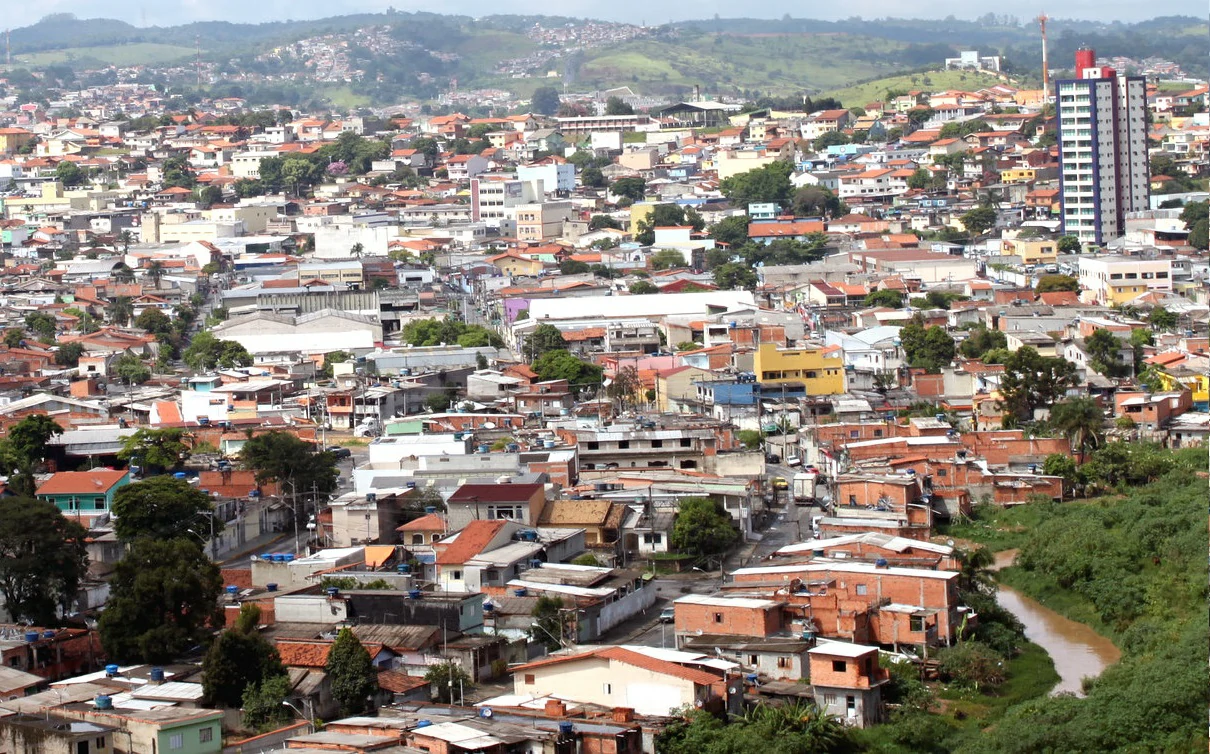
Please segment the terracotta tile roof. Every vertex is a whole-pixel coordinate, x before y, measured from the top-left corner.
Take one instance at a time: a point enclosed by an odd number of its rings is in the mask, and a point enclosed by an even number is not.
[[[56,473],[36,490],[36,495],[61,494],[94,494],[106,492],[128,475],[126,470],[95,469],[90,471],[78,472],[60,472]]]
[[[652,672],[675,677],[700,685],[710,685],[720,681],[719,677],[704,671],[685,667],[671,662],[657,659],[623,647],[607,647],[574,655],[554,657],[522,665],[513,670],[521,671],[592,658],[600,658],[644,669]]]
[[[569,331],[563,334],[563,339],[568,342],[574,342],[592,339],[593,338],[603,338],[605,335],[605,328],[585,328],[579,330]]]
[[[1079,305],[1079,298],[1077,293],[1070,291],[1051,291],[1041,293],[1038,297],[1041,302],[1047,305],[1052,306]]]
[[[505,526],[506,521],[500,520],[491,521],[483,520],[476,520],[460,531],[453,540],[448,543],[436,557],[436,564],[441,565],[455,565],[464,563],[482,552],[485,547],[494,539]],[[473,485],[479,487],[485,487],[489,485]]]
[[[289,667],[322,668],[326,666],[328,656],[332,645],[331,641],[280,640],[275,643],[283,665]],[[372,658],[376,657],[384,648],[382,644],[362,643]]]
[[[826,227],[822,221],[801,221],[789,223],[750,223],[748,234],[749,238],[779,236],[791,236],[825,231]]]
[[[395,531],[406,532],[420,532],[445,531],[446,527],[445,521],[438,514],[428,514],[400,526]]]
[[[378,673],[378,684],[381,689],[394,693],[406,693],[428,685],[424,678],[416,676],[412,676],[393,670],[383,670]]]

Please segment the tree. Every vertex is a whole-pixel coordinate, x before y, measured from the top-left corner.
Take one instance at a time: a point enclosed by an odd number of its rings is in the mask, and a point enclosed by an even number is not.
[[[970,331],[959,347],[961,354],[967,358],[974,359],[982,359],[990,350],[1007,348],[1007,337],[1002,331],[989,329],[980,322],[979,325]]]
[[[622,230],[624,229],[621,223],[609,215],[599,214],[592,216],[589,221],[589,230],[611,229]]]
[[[209,332],[201,332],[194,336],[182,356],[186,364],[195,371],[200,372],[210,371],[216,368],[229,368],[252,365],[253,358],[239,342],[217,339]]]
[[[923,168],[917,168],[907,180],[907,185],[909,189],[918,190],[926,189],[930,185],[932,177],[928,171]]]
[[[217,186],[209,185],[202,188],[198,191],[198,201],[203,209],[209,209],[214,205],[223,201],[223,194],[222,189]]]
[[[1079,237],[1071,235],[1063,235],[1057,241],[1057,249],[1060,254],[1075,254],[1080,252],[1081,248]]]
[[[625,102],[620,98],[615,96],[611,96],[606,99],[605,115],[609,116],[624,115],[633,115],[635,112],[633,107]]]
[[[155,335],[165,334],[172,331],[172,323],[170,318],[159,309],[149,308],[139,314],[134,321],[135,326],[148,332]]]
[[[997,212],[992,206],[980,206],[966,212],[959,217],[960,222],[967,231],[975,236],[982,235],[995,227],[997,219]]]
[[[560,330],[553,325],[543,323],[536,328],[527,341],[526,351],[530,356],[531,360],[535,360],[539,357],[551,351],[566,350],[567,345]]]
[[[561,100],[558,90],[552,86],[543,86],[535,89],[531,99],[531,107],[533,111],[542,115],[550,116],[555,114],[559,107]]]
[[[59,182],[66,188],[75,188],[89,181],[87,175],[79,166],[72,162],[65,160],[55,166],[55,179]]]
[[[900,336],[905,358],[911,367],[923,368],[930,373],[939,373],[942,367],[949,365],[955,354],[955,342],[941,326],[933,326],[926,329],[918,323],[912,323],[900,329]]]
[[[73,368],[78,366],[79,359],[84,351],[84,347],[79,341],[60,345],[55,352],[55,363],[59,366]]]
[[[256,628],[261,616],[260,607],[254,604],[243,604],[235,626],[222,632],[211,645],[203,662],[203,694],[208,704],[216,704],[227,707],[240,706],[248,688],[285,674],[285,670],[275,646],[258,634]]]
[[[634,402],[642,386],[637,369],[633,366],[627,366],[618,370],[606,390],[607,395],[620,406],[621,410],[625,410],[628,406]]]
[[[608,182],[600,169],[593,166],[585,167],[580,176],[581,185],[585,187],[594,188],[603,188],[607,186]]]
[[[184,429],[176,428],[153,429],[144,427],[122,439],[122,446],[117,455],[120,460],[135,463],[145,469],[164,471],[179,467],[188,454],[189,448],[185,443],[187,435]]]
[[[736,207],[745,208],[752,203],[772,203],[787,208],[790,204],[793,188],[790,177],[794,167],[790,162],[779,160],[767,165],[728,177],[719,184],[719,189]]]
[[[638,295],[658,294],[660,290],[657,286],[649,281],[644,280],[640,280],[631,284],[628,289],[631,294]]]
[[[794,192],[791,204],[792,210],[796,216],[824,216],[834,218],[840,216],[847,210],[836,194],[826,188],[819,186],[805,186]]]
[[[144,663],[161,664],[174,660],[187,650],[204,642],[209,635],[211,627],[223,623],[218,601],[223,582],[218,566],[207,558],[198,543],[185,539],[158,540],[141,538],[136,540],[116,567],[110,582],[110,594],[106,609],[101,614],[98,626],[102,645],[110,658],[117,663]]]
[[[829,147],[834,146],[842,145],[850,143],[850,139],[847,135],[840,131],[830,131],[821,135],[814,140],[811,145],[812,149],[816,152],[821,152],[826,151]]]
[[[528,632],[530,642],[545,646],[548,652],[557,650],[563,647],[564,633],[564,627],[561,611],[563,604],[561,598],[541,595],[530,613],[534,620]]]
[[[658,227],[683,226],[687,225],[699,232],[704,226],[704,221],[695,210],[685,208],[675,204],[658,204],[653,207],[650,214],[636,223],[636,229],[635,240],[642,245],[650,245],[654,243],[654,229]]]
[[[1033,347],[1023,346],[1009,355],[1004,361],[1005,371],[1001,380],[1001,407],[1010,423],[1033,421],[1037,408],[1048,406],[1065,394],[1068,387],[1075,383],[1075,366],[1064,359],[1041,356]]]
[[[740,246],[748,241],[748,229],[750,222],[750,217],[745,214],[724,218],[710,227],[709,234],[716,242],[733,247]]]
[[[9,616],[15,621],[28,621],[35,625],[57,625],[59,615],[67,613],[75,597],[80,582],[86,573],[88,561],[85,545],[86,530],[76,522],[66,519],[53,503],[26,497],[0,497],[0,597]]]
[[[713,275],[715,283],[719,288],[729,290],[754,289],[758,282],[757,274],[747,265],[733,262],[729,262],[714,268]]]
[[[1075,397],[1056,403],[1051,408],[1049,425],[1068,439],[1082,460],[1086,452],[1099,446],[1103,440],[1104,418],[1103,411],[1100,405],[1093,397]]]
[[[429,683],[431,696],[433,701],[440,704],[454,704],[459,703],[467,690],[473,688],[473,682],[471,678],[462,668],[460,664],[449,661],[430,666],[423,679]]]
[[[283,674],[265,678],[258,683],[251,683],[246,686],[239,703],[242,714],[242,722],[245,728],[253,731],[264,732],[276,729],[290,719],[290,708],[283,704],[290,693],[291,687],[288,675]]]
[[[681,251],[674,249],[662,249],[653,253],[649,258],[649,265],[652,270],[659,271],[681,267],[685,267],[685,258]]]
[[[1157,306],[1153,309],[1148,317],[1149,324],[1155,329],[1161,331],[1174,331],[1178,323],[1178,319],[1176,315],[1165,308]]]
[[[1210,220],[1204,218],[1191,225],[1188,237],[1188,242],[1190,246],[1203,251],[1210,248]]]
[[[616,180],[609,186],[609,193],[620,198],[628,199],[634,202],[642,201],[645,197],[646,193],[646,184],[643,178],[637,177],[624,177]]]
[[[342,715],[359,715],[367,709],[367,703],[379,690],[375,668],[368,652],[349,628],[342,628],[331,646],[325,668],[330,681],[333,700],[338,703]]]
[[[957,685],[978,690],[982,688],[994,688],[1000,685],[1006,680],[1004,657],[984,644],[974,641],[965,641],[954,646],[941,650],[939,654],[940,663],[939,672]]]
[[[273,480],[289,488],[290,494],[314,492],[323,496],[335,491],[338,472],[335,459],[331,453],[316,451],[313,445],[302,440],[292,433],[279,430],[274,430],[250,438],[241,449],[240,460],[244,467],[255,471],[258,482],[263,483]]]
[[[887,289],[870,292],[864,299],[863,304],[866,307],[883,307],[895,309],[903,308],[905,295],[898,291]]]
[[[113,363],[113,371],[119,379],[129,385],[141,384],[148,381],[152,375],[151,371],[144,362],[132,353],[124,353]]]
[[[709,498],[689,497],[680,499],[676,518],[671,535],[671,544],[678,551],[699,556],[717,555],[724,552],[734,544],[739,536],[730,516],[721,502]]]
[[[576,393],[597,388],[603,381],[603,372],[600,366],[580,360],[565,349],[550,350],[539,357],[530,365],[542,381],[565,379]]]
[[[122,284],[129,284],[134,282],[135,276],[134,271],[124,263],[121,263],[116,266],[111,274],[112,279],[116,282]]]
[[[24,317],[25,326],[37,336],[42,339],[47,339],[48,342],[52,341],[56,333],[56,325],[55,318],[51,315],[44,312],[31,312]]]
[[[591,268],[589,264],[580,260],[566,259],[559,263],[559,271],[561,275],[569,275],[586,274],[590,272]]]
[[[17,328],[13,328],[5,331],[4,336],[4,342],[6,347],[11,349],[21,348],[24,342],[26,334],[23,329]]]
[[[164,539],[189,536],[198,541],[208,541],[223,530],[224,524],[215,513],[208,495],[184,481],[165,474],[124,486],[115,493],[112,509],[114,531],[121,541],[130,542],[141,537]]]
[[[1125,376],[1125,366],[1121,361],[1120,352],[1124,346],[1123,342],[1107,330],[1099,328],[1085,339],[1085,348],[1090,357],[1090,366],[1097,371],[1109,377],[1116,377]]]
[[[1039,294],[1048,292],[1063,291],[1078,292],[1080,287],[1077,278],[1068,275],[1056,274],[1048,274],[1040,277],[1035,290]]]
[[[106,309],[106,313],[112,323],[124,326],[129,324],[134,314],[133,309],[133,302],[131,298],[127,296],[118,296],[109,303]]]

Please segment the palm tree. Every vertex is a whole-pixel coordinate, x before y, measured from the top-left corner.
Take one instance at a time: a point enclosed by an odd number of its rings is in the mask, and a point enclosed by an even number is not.
[[[111,322],[124,326],[129,323],[133,315],[133,303],[130,297],[124,296],[120,296],[111,301],[107,308],[107,312]]]
[[[1054,404],[1051,409],[1049,423],[1052,428],[1068,438],[1079,455],[1079,461],[1083,463],[1085,452],[1100,445],[1103,439],[1104,417],[1101,406],[1095,399],[1087,397],[1078,397]]]
[[[123,262],[115,267],[112,273],[112,277],[115,282],[127,284],[133,282],[135,278],[134,271]]]
[[[364,250],[364,246],[359,241],[358,243],[354,243],[350,249],[350,255],[356,259],[360,259]]]
[[[152,281],[157,291],[160,287],[161,280],[164,274],[164,268],[162,263],[157,260],[153,260],[149,266],[147,271],[147,275]]]
[[[132,242],[134,237],[130,230],[122,230],[117,239],[123,244],[123,252],[128,251],[130,243]]]

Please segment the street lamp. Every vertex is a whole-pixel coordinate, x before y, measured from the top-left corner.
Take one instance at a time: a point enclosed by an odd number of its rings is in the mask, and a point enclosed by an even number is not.
[[[299,708],[287,700],[282,700],[282,706],[288,707],[297,714],[299,718],[306,720],[309,724],[313,733],[315,730],[315,722],[313,717],[307,715]]]

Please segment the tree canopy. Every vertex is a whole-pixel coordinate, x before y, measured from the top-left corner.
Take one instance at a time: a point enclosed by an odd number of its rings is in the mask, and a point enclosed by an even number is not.
[[[283,489],[291,494],[310,494],[312,490],[323,496],[335,491],[338,474],[335,459],[331,453],[317,451],[313,445],[288,432],[274,430],[253,437],[246,441],[240,453],[240,461],[244,467],[255,471],[257,480],[262,483],[273,480],[283,485]]]
[[[260,607],[254,604],[243,604],[235,625],[221,633],[210,646],[203,663],[203,693],[208,703],[231,707],[240,707],[247,688],[286,673],[276,648],[256,631],[261,615]]]
[[[211,371],[217,368],[231,368],[251,365],[253,360],[251,356],[242,345],[237,342],[218,339],[208,332],[200,332],[193,336],[189,346],[185,350],[182,357],[186,364],[192,369],[199,372]]]
[[[121,460],[136,464],[143,469],[158,471],[165,471],[178,468],[188,455],[189,447],[186,443],[187,433],[183,428],[166,427],[159,430],[141,426],[135,433],[122,438],[122,447],[116,456]]]
[[[106,609],[101,614],[98,627],[103,647],[110,658],[119,663],[137,662],[159,664],[173,661],[189,649],[205,642],[212,627],[223,623],[217,601],[223,584],[219,569],[203,552],[200,543],[185,539],[158,540],[139,537],[116,566],[110,582],[110,594]]]
[[[900,329],[900,337],[905,358],[911,367],[923,368],[930,373],[940,372],[941,368],[950,364],[956,352],[953,338],[941,326],[932,326],[927,329],[917,323],[912,323]]]
[[[561,101],[560,95],[558,89],[553,86],[542,86],[535,89],[531,98],[531,109],[536,113],[549,116],[554,115],[559,108]]]
[[[0,497],[0,593],[5,609],[13,620],[31,622],[36,625],[56,625],[60,614],[68,611],[87,569],[88,558],[85,549],[86,530],[79,524],[64,517],[55,505],[49,502],[25,497]]]
[[[562,348],[545,352],[530,365],[541,380],[567,380],[575,393],[593,390],[603,382],[603,371],[600,366],[581,360]]]
[[[141,537],[168,539],[179,537],[191,537],[196,541],[208,541],[224,530],[225,524],[215,513],[209,496],[184,480],[167,475],[160,475],[124,486],[115,493],[112,507],[114,532],[125,543]]]
[[[689,497],[679,500],[677,514],[671,535],[671,545],[679,551],[699,556],[716,555],[724,552],[736,542],[739,536],[730,516],[720,502],[709,498]]]
[[[526,342],[525,353],[533,360],[551,351],[566,350],[567,344],[560,330],[553,325],[544,323],[537,326]]]
[[[719,189],[735,206],[746,209],[748,205],[755,203],[772,203],[784,208],[789,208],[794,189],[790,179],[794,166],[788,161],[778,160],[767,165],[728,177],[720,183]]]
[[[325,668],[330,682],[333,700],[338,703],[342,715],[357,715],[367,710],[367,700],[379,691],[376,671],[368,652],[349,628],[342,628],[331,646]]]
[[[478,325],[469,325],[452,317],[441,319],[410,320],[402,329],[400,336],[402,341],[414,346],[460,345],[464,347],[474,347],[489,346],[497,348],[504,346],[503,339],[494,331]]]
[[[1033,421],[1037,409],[1046,407],[1065,395],[1067,390],[1075,381],[1075,366],[1065,359],[1041,356],[1032,346],[1023,346],[1009,355],[1004,361],[1005,371],[1001,381],[1001,406],[1008,424]]]
[[[1049,274],[1040,276],[1035,290],[1038,294],[1043,293],[1057,291],[1062,291],[1079,292],[1079,282],[1075,277],[1067,275],[1055,274]]]

